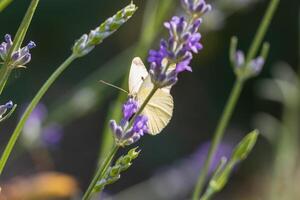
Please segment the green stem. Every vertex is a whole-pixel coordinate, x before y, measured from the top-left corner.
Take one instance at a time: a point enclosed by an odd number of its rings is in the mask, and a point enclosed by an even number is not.
[[[119,148],[119,146],[115,145],[112,149],[109,154],[104,161],[101,167],[99,167],[89,186],[84,195],[82,199],[83,200],[89,200],[93,191],[94,188],[98,180],[101,180],[105,174],[105,173],[107,170],[115,155]]]
[[[104,161],[104,163],[98,169],[90,184],[83,197],[82,200],[89,200],[95,186],[98,180],[101,180],[105,174],[113,158],[118,150],[120,146],[119,145],[115,145],[109,154]],[[156,86],[154,86],[143,103],[138,110],[131,119],[127,128],[125,128],[124,132],[126,132],[133,124],[137,116],[139,116],[150,100],[155,93],[158,89]]]
[[[224,134],[226,128],[230,119],[235,106],[240,95],[241,91],[243,87],[244,81],[240,80],[237,80],[232,91],[229,99],[227,103],[224,111],[219,122],[216,130],[214,136],[211,147],[210,147],[208,155],[205,161],[204,166],[199,176],[193,195],[193,200],[198,200],[205,184],[206,179],[208,175],[208,171],[211,164],[211,162],[220,143]],[[249,51],[247,55],[246,63],[249,63],[256,55],[260,47],[267,30],[273,17],[277,7],[279,3],[279,0],[271,0],[269,4],[265,15],[264,16],[252,43]]]
[[[14,38],[13,42],[14,42],[9,52],[9,56],[10,55],[16,50],[20,48],[22,44],[28,30],[30,24],[32,20],[34,14],[36,10],[37,6],[39,2],[39,0],[32,0],[26,13]]]
[[[207,200],[211,199],[214,193],[211,191],[207,191],[207,193],[206,191],[200,199],[201,200]]]
[[[253,41],[250,47],[248,54],[247,53],[246,63],[249,63],[256,55],[257,54],[264,37],[268,29],[273,17],[276,10],[280,1],[281,0],[271,0],[268,7],[266,12],[260,25],[258,30],[257,31]]]
[[[30,24],[32,20],[34,14],[36,10],[39,0],[32,0],[22,21],[15,36],[14,37],[13,44],[8,53],[7,58],[1,68],[0,73],[0,94],[1,94],[7,81],[11,71],[11,69],[9,69],[11,60],[10,59],[14,51],[20,48],[27,32]]]
[[[147,2],[141,30],[143,30],[138,41],[138,44],[134,51],[133,55],[138,55],[142,58],[146,56],[149,47],[159,33],[161,28],[161,24],[165,19],[166,15],[177,5],[173,3],[173,0],[165,0],[163,1],[159,0],[152,0]],[[112,146],[113,142],[113,139],[111,135],[109,128],[105,128],[103,131],[103,138],[100,139],[102,143],[99,155],[99,160],[101,160],[107,153]],[[118,105],[122,103],[125,98],[124,94],[120,93],[115,101],[113,102],[112,107],[114,107],[109,113],[105,121],[109,121],[110,116],[114,116],[116,120],[121,118],[121,112],[117,110],[119,109]],[[128,83],[127,75],[123,77],[122,84],[122,88],[126,88]]]
[[[0,0],[0,12],[2,12],[11,2],[12,4],[12,0]]]
[[[197,182],[193,195],[193,200],[198,200],[201,193],[203,189],[208,173],[212,160],[215,154],[215,152],[223,137],[226,128],[231,117],[239,97],[243,87],[244,82],[240,80],[236,80],[236,81],[230,95],[229,99],[226,104],[225,109],[222,114],[221,118],[218,124],[216,131],[215,131],[213,140],[209,150],[208,155]]]
[[[1,157],[0,162],[0,175],[2,174],[3,170],[8,159],[17,140],[28,118],[41,99],[48,89],[60,75],[76,58],[76,56],[72,54],[72,55],[63,62],[49,78],[40,89],[28,106],[25,111],[17,125]]]

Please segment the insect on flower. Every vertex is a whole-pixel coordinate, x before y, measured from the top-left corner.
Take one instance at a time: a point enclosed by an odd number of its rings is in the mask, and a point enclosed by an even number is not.
[[[142,115],[143,114],[148,117],[148,122],[149,134],[155,135],[161,132],[164,127],[168,124],[172,116],[173,110],[174,105],[172,95],[171,97],[170,91],[171,87],[165,87],[157,90],[151,98],[150,100],[142,111]],[[140,58],[137,57],[133,59],[129,75],[129,94],[137,101],[139,105],[142,105],[145,100],[155,86],[152,82],[149,74],[145,66]]]
[[[166,127],[170,120],[172,116],[173,110],[173,99],[170,93],[171,87],[161,88],[157,89],[148,102],[142,110],[140,114],[134,120],[132,127],[127,127],[129,126],[129,122],[144,102],[151,92],[155,86],[154,85],[151,80],[151,78],[145,66],[140,58],[138,56],[132,60],[132,62],[129,74],[129,92],[117,87],[102,81],[101,82],[124,91],[128,94],[128,100],[123,106],[123,118],[118,126],[114,119],[110,121],[111,128],[116,138],[120,143],[124,143],[128,145],[133,143],[137,141],[142,136],[146,133],[153,135],[160,133],[164,127]]]
[[[138,140],[145,132],[155,135],[161,132],[167,125],[170,121],[172,116],[174,107],[173,98],[170,93],[171,88],[178,80],[178,74],[184,71],[192,71],[192,68],[189,66],[194,54],[198,53],[203,47],[200,42],[201,36],[198,32],[202,21],[202,17],[207,11],[211,10],[211,6],[203,0],[194,2],[188,1],[182,1],[183,6],[186,8],[187,17],[182,17],[174,16],[170,21],[163,23],[169,32],[169,39],[162,39],[158,50],[149,50],[148,62],[150,63],[149,73],[139,57],[133,58],[129,74],[129,92],[124,91],[128,94],[129,100],[123,106],[123,118],[118,126],[115,120],[111,120],[111,128],[118,143],[125,144],[131,144]]]

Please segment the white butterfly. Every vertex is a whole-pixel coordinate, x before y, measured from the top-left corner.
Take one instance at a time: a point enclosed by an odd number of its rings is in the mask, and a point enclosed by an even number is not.
[[[172,116],[173,110],[174,105],[172,95],[171,97],[170,91],[171,87],[165,87],[167,88],[158,89],[152,97],[144,109],[143,108],[142,114],[148,116],[148,122],[149,134],[155,135],[161,132],[164,127],[168,124]],[[132,60],[132,64],[130,69],[129,78],[129,94],[134,97],[134,99],[138,101],[139,105],[141,106],[154,86],[152,82],[149,74],[147,71],[145,66],[140,58],[138,56]]]

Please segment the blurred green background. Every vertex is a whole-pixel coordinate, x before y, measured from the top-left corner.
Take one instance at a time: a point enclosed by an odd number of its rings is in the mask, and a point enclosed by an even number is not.
[[[204,50],[193,59],[193,73],[185,73],[180,76],[180,82],[172,89],[175,105],[174,115],[171,122],[161,134],[155,137],[145,136],[137,144],[142,150],[141,156],[136,160],[128,172],[124,173],[120,181],[106,189],[109,194],[115,194],[136,184],[141,183],[163,170],[182,162],[199,149],[202,144],[210,140],[234,81],[234,75],[229,64],[228,51],[230,37],[234,35],[239,36],[239,49],[246,50],[250,44],[268,3],[266,0],[216,0],[211,2],[218,11],[207,18],[202,30]],[[52,170],[68,174],[76,178],[82,191],[86,188],[95,169],[105,123],[110,104],[118,95],[118,91],[95,82],[100,78],[121,86],[121,77],[128,68],[133,56],[144,56],[136,52],[131,56],[123,55],[121,60],[109,66],[105,65],[117,56],[140,42],[140,33],[147,28],[153,32],[144,33],[157,36],[151,44],[145,43],[142,49],[157,48],[160,37],[167,35],[161,24],[143,24],[146,6],[156,2],[168,5],[166,13],[157,12],[150,13],[148,17],[159,14],[165,21],[175,14],[180,14],[179,1],[171,0],[169,4],[162,0],[136,0],[139,9],[132,19],[113,35],[107,39],[90,54],[75,62],[50,89],[42,101],[48,108],[51,120],[56,119],[57,114],[50,115],[64,108],[72,109],[66,120],[60,113],[57,121],[64,126],[64,135],[62,141],[55,147],[47,150],[53,163]],[[29,102],[46,79],[69,54],[72,43],[84,33],[95,27],[101,22],[129,3],[129,1],[103,0],[41,0],[25,41],[34,40],[39,46],[32,51],[33,58],[27,69],[18,70],[14,72],[1,98],[1,103],[10,99],[22,106]],[[250,81],[246,85],[226,133],[226,141],[235,145],[243,136],[254,128],[253,117],[260,112],[270,113],[280,118],[282,111],[280,104],[265,100],[258,96],[258,80],[271,76],[270,72],[275,63],[283,60],[297,71],[299,50],[298,16],[299,0],[282,0],[265,39],[271,43],[270,55],[261,76]],[[239,199],[238,194],[251,194],[256,177],[268,170],[273,151],[270,143],[263,135],[249,158],[241,165],[233,176],[232,181],[219,196],[220,199]],[[32,150],[40,154],[39,148],[30,149],[18,146],[6,168],[2,181],[7,181],[16,176],[28,176],[47,169],[37,167],[32,158]],[[82,104],[71,108],[66,106],[68,102],[65,97],[79,89],[82,81],[100,69],[103,76],[91,80],[94,89],[101,91],[92,102],[100,102],[87,113],[77,113],[76,109],[81,110]],[[15,1],[0,14],[0,35],[7,33],[15,33],[30,1]],[[1,127],[1,149],[3,149],[22,111],[19,106],[18,112]],[[140,199],[138,195],[130,198]]]

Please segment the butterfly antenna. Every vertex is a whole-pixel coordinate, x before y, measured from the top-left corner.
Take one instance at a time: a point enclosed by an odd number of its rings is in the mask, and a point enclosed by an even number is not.
[[[121,91],[127,93],[125,94],[129,94],[129,92],[125,90],[124,89],[109,83],[104,81],[105,80],[100,80],[99,82],[109,86],[117,89]]]

